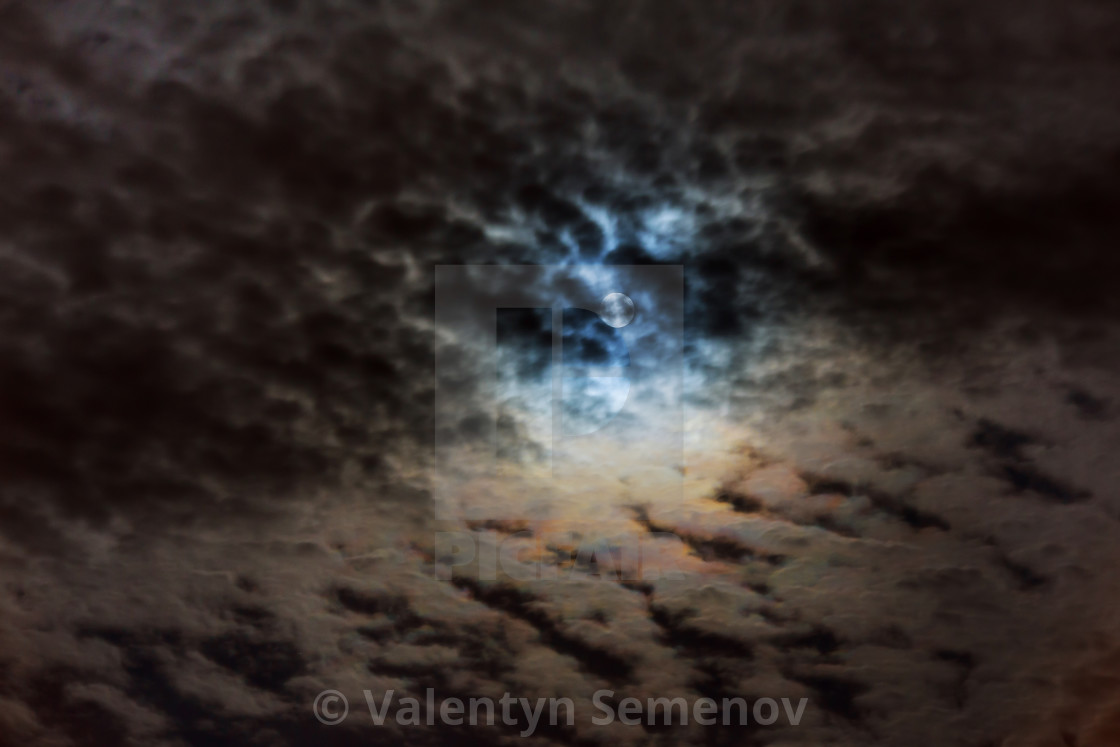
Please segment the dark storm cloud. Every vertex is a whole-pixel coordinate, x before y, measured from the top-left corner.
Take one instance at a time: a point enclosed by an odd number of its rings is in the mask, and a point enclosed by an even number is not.
[[[544,251],[531,254],[538,261],[564,256],[562,237],[571,236],[585,260],[601,241],[596,228],[565,193],[597,186],[580,125],[594,122],[608,151],[650,137],[663,143],[645,150],[654,184],[604,200],[627,232],[635,230],[632,212],[678,196],[662,181],[686,179],[672,167],[691,161],[693,148],[674,154],[672,124],[655,107],[564,84],[540,65],[578,46],[573,31],[599,24],[557,8],[552,11],[561,31],[542,48],[520,40],[521,32],[546,19],[501,16],[504,5],[473,13],[465,7],[435,13],[436,36],[447,33],[441,22],[481,22],[479,40],[507,42],[513,49],[496,54],[500,65],[527,65],[535,91],[504,71],[483,77],[458,95],[449,89],[454,63],[423,57],[378,23],[349,33],[274,42],[274,51],[245,62],[234,90],[212,91],[210,81],[239,34],[268,28],[260,11],[203,19],[187,37],[213,55],[191,59],[199,74],[144,81],[134,98],[104,102],[140,119],[145,132],[129,143],[127,130],[105,147],[80,128],[25,120],[9,123],[24,162],[16,164],[9,218],[12,228],[49,226],[22,251],[59,270],[73,315],[43,314],[49,295],[29,294],[12,328],[56,327],[47,347],[64,358],[53,362],[54,376],[24,367],[28,354],[11,350],[14,371],[6,392],[41,392],[12,408],[15,443],[41,441],[68,464],[88,463],[92,478],[74,477],[74,485],[102,484],[116,496],[130,492],[118,473],[149,470],[135,437],[176,454],[192,470],[262,477],[283,464],[290,474],[270,474],[280,482],[328,470],[316,448],[301,449],[289,434],[299,405],[267,402],[259,382],[276,380],[317,401],[313,416],[338,429],[329,372],[373,374],[382,389],[393,390],[392,367],[408,362],[344,349],[365,336],[353,324],[397,328],[395,308],[372,301],[399,287],[402,269],[377,262],[372,247],[407,248],[416,258],[494,259],[477,224],[448,215],[447,196],[493,215],[512,206],[525,212]],[[707,17],[650,7],[634,14],[634,38],[623,32],[618,66],[640,92],[696,93],[696,73],[719,61],[731,42],[712,44]],[[9,35],[27,34],[16,49],[25,65],[47,56],[45,75],[62,84],[64,93],[101,103],[100,70],[18,7]],[[715,308],[711,331],[736,332],[739,267],[709,259],[697,269],[718,286],[698,309]],[[167,343],[184,334],[198,338],[202,356],[243,368],[240,386],[223,373],[206,382],[178,381],[179,372],[192,370]],[[273,64],[283,72],[309,57],[335,90],[290,82],[273,93],[249,75]],[[308,325],[319,292],[308,258],[318,272],[340,272],[359,292]],[[361,246],[335,248],[327,225],[382,197],[391,201],[372,208],[357,230]],[[700,33],[709,52],[688,66],[650,51],[651,39],[671,38],[680,52],[696,53]],[[98,174],[92,194],[52,183],[49,174]],[[439,184],[434,202],[400,203],[398,193],[430,180]],[[150,251],[124,249],[131,242],[152,244],[186,256],[156,262]],[[251,214],[261,202],[288,206],[270,221]],[[32,445],[20,460],[32,480],[41,457]],[[88,383],[56,381],[57,371],[92,379]],[[282,51],[290,41],[303,41],[287,65]],[[719,163],[719,151],[708,146],[700,163]],[[173,478],[151,476],[162,488],[174,492]],[[113,455],[127,455],[129,467],[113,467]],[[333,20],[318,14],[326,32],[338,31]],[[254,414],[229,419],[233,404]],[[247,111],[240,99],[245,93],[260,111]],[[88,366],[79,350],[95,346]],[[186,443],[204,433],[205,446]],[[681,35],[664,33],[683,21]],[[533,126],[513,124],[527,116]]]

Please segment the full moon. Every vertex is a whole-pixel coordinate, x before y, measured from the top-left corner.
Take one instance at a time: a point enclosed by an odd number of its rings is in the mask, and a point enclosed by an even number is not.
[[[600,316],[610,327],[621,328],[627,326],[633,319],[635,315],[635,306],[633,300],[624,294],[615,292],[604,296],[601,302],[602,309]]]

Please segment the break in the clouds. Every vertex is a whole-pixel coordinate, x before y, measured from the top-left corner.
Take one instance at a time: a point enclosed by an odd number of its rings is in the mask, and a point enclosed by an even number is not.
[[[1105,2],[730,3],[622,2],[7,2],[0,6],[0,741],[16,744],[445,744],[518,741],[517,730],[374,727],[360,719],[363,689],[456,697],[571,697],[585,714],[596,689],[631,697],[808,697],[800,727],[664,731],[585,725],[536,732],[539,743],[1106,745],[1116,741],[1120,689],[1114,688],[1117,497],[1116,175],[1120,145],[1118,13]],[[494,453],[516,478],[480,495],[497,506],[517,500],[550,449],[535,427],[538,385],[550,374],[551,316],[500,314],[492,331],[504,355],[496,407],[470,389],[476,342],[436,325],[436,265],[542,265],[683,268],[683,464],[657,464],[678,481],[674,492],[649,475],[592,482],[550,524],[434,522],[436,357],[459,354],[466,383],[452,442],[470,449],[478,414],[494,415]],[[563,546],[533,555],[542,537],[645,538],[686,577],[623,585],[577,563],[556,579],[436,577],[435,530],[471,531],[480,543],[524,543],[524,561],[561,562]],[[560,337],[576,362],[618,368],[624,331],[573,312]],[[618,408],[618,383],[600,379],[566,402],[574,426],[588,432]],[[331,687],[350,697],[354,716],[327,728],[310,713],[315,693]]]

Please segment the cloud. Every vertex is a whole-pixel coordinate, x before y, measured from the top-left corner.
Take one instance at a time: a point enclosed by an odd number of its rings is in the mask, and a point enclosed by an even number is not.
[[[1116,13],[1092,2],[965,5],[795,2],[702,5],[652,1],[613,4],[481,2],[329,3],[274,0],[229,7],[157,2],[142,6],[6,3],[0,10],[0,137],[6,184],[0,202],[0,559],[5,572],[0,720],[15,738],[41,743],[358,744],[370,735],[357,724],[326,730],[308,712],[319,689],[343,689],[358,719],[364,687],[500,696],[570,695],[587,714],[597,686],[646,695],[810,697],[804,727],[749,732],[761,744],[984,742],[1030,731],[1087,744],[1108,739],[1109,685],[1086,698],[1115,642],[1111,622],[1116,371],[1111,247],[1119,118],[1114,110]],[[549,533],[613,539],[671,530],[683,541],[656,545],[687,579],[617,584],[580,565],[561,579],[446,585],[433,578],[431,486],[435,346],[458,349],[465,382],[475,370],[469,343],[433,326],[435,264],[683,264],[689,459],[657,468],[683,477],[683,500],[647,476],[579,484]],[[544,452],[511,400],[504,423],[521,481],[483,495],[493,506],[518,502]],[[523,378],[541,375],[549,359],[542,319],[506,318]],[[588,328],[568,341],[592,363],[618,362],[613,332]],[[556,743],[657,738],[580,726],[539,735]],[[405,745],[470,741],[462,732],[397,729],[391,736]],[[476,441],[479,401],[468,387],[461,400],[460,443]],[[502,524],[473,527],[488,542],[506,542]],[[498,728],[479,738],[514,740]]]

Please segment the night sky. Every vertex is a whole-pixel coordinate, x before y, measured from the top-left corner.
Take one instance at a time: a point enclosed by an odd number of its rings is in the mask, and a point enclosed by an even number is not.
[[[1110,747],[1120,743],[1120,4],[1105,0],[709,0],[0,0],[0,745],[771,745],[775,747]],[[578,722],[519,737],[520,726],[372,725],[361,691],[421,697],[429,687],[440,697],[570,697]],[[592,694],[609,688],[619,697],[808,698],[801,724],[657,727],[590,724]],[[512,550],[541,576],[447,564],[438,536],[450,532]],[[639,539],[678,575],[624,580],[566,546],[620,548]],[[453,311],[468,290],[439,284],[437,267],[470,265],[470,298],[502,308],[481,322]],[[587,304],[614,291],[634,300],[633,324],[614,328]],[[320,724],[311,703],[328,688],[350,700],[344,724]],[[501,307],[510,293],[575,306],[556,316],[545,302]],[[557,452],[561,434],[601,435]],[[567,378],[556,402],[552,382],[596,369],[608,378]],[[576,468],[548,488],[561,454]]]

